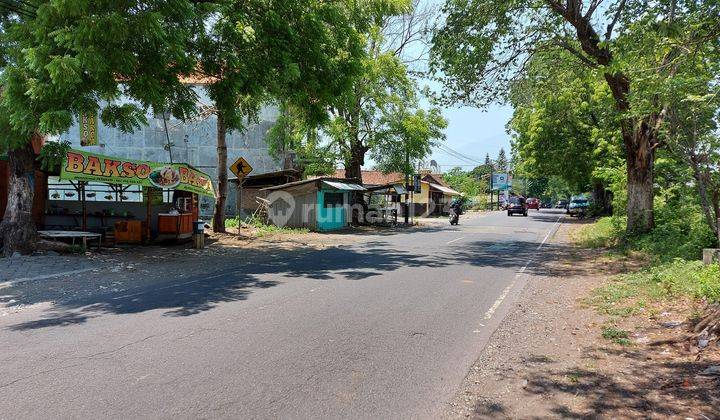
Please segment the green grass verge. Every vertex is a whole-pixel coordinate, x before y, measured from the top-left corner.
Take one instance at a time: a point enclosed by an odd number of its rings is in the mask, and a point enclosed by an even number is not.
[[[289,228],[266,224],[256,218],[251,217],[244,220],[242,220],[238,217],[225,219],[225,224],[226,228],[239,228],[243,223],[251,226],[255,229],[257,237],[261,237],[270,234],[279,233],[300,234],[309,232],[309,230],[304,228]]]
[[[637,272],[615,276],[609,284],[594,291],[589,299],[590,303],[600,311],[611,316],[625,317],[633,315],[645,310],[648,302],[683,297],[698,299],[705,299],[711,302],[720,302],[720,265],[704,265],[696,259],[701,250],[708,242],[707,232],[699,225],[691,220],[672,221],[672,226],[661,225],[650,234],[634,237],[625,236],[623,218],[606,217],[584,227],[575,236],[576,242],[583,246],[593,248],[603,247],[626,254],[631,251],[638,252],[649,257],[650,265]]]

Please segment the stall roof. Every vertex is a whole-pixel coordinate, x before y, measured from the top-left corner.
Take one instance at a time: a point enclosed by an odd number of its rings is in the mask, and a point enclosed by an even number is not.
[[[371,192],[387,190],[387,191],[391,190],[395,192],[396,194],[401,195],[407,194],[407,191],[404,186],[400,183],[390,183],[388,184],[375,186],[371,187],[366,187],[367,191],[371,191]]]
[[[240,179],[236,177],[229,178],[229,182],[236,183],[242,181],[244,188],[262,188],[276,186],[297,181],[301,176],[301,172],[290,168],[289,170],[262,173],[260,174],[250,175]]]
[[[460,195],[460,193],[456,191],[451,188],[447,187],[437,184],[428,182],[429,186],[433,188],[450,195]]]
[[[367,189],[358,184],[345,182],[333,181],[323,180],[322,182],[327,185],[331,187],[339,190],[348,191],[363,191]]]
[[[310,185],[314,183],[316,188],[320,188],[320,184],[325,184],[333,188],[334,188],[346,191],[361,191],[366,190],[354,180],[348,179],[325,177],[308,179],[265,188],[261,189],[264,191],[269,191],[291,189],[299,188],[303,186]]]

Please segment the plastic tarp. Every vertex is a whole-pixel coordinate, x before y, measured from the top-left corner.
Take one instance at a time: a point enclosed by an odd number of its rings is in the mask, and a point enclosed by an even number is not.
[[[322,182],[326,185],[341,191],[363,191],[366,189],[359,184],[348,183],[336,181],[329,181],[325,180]]]

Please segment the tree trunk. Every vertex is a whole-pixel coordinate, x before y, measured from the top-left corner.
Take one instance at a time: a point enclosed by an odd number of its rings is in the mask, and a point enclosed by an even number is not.
[[[359,141],[354,141],[351,145],[350,156],[345,166],[345,178],[352,179],[356,179],[362,182],[362,171],[361,169],[365,162],[365,154],[367,151],[366,147],[362,145]]]
[[[647,123],[643,122],[640,129],[630,134],[623,134],[625,144],[627,165],[627,221],[626,230],[628,234],[640,234],[649,232],[654,226],[654,193],[653,189],[654,179],[654,166],[655,150],[653,146],[655,134]]]
[[[654,226],[654,190],[653,192],[655,147],[657,139],[657,127],[662,116],[656,114],[638,120],[625,116],[631,109],[627,99],[630,89],[630,82],[624,74],[612,74],[606,73],[604,77],[613,94],[617,108],[623,119],[621,123],[621,129],[626,155],[627,187],[627,205],[626,212],[627,216],[626,233],[631,234],[640,234],[649,232]]]
[[[216,232],[225,232],[225,205],[227,197],[228,184],[227,151],[226,139],[227,129],[222,113],[218,113],[217,118],[217,146],[218,162],[217,166],[218,178],[218,189],[214,212],[213,223],[213,230]]]
[[[625,74],[618,72],[606,72],[604,77],[612,93],[616,106],[621,118],[621,126],[627,161],[627,192],[628,196],[626,229],[628,233],[647,233],[654,227],[653,199],[654,157],[658,130],[664,114],[653,114],[637,119],[630,116],[630,103],[628,98],[630,91],[630,80]],[[592,25],[591,15],[582,15],[582,1],[578,0],[564,2],[545,0],[549,7],[574,27],[582,50],[598,65],[612,68],[614,58],[611,50],[603,43]],[[612,28],[612,23],[607,29],[609,39]]]
[[[694,152],[691,152],[689,161],[693,172],[693,176],[696,182],[700,198],[700,202],[706,221],[715,234],[716,237],[719,237],[720,224],[718,222],[720,215],[717,211],[717,205],[715,201],[717,195],[711,196],[709,189],[710,179],[710,174],[702,170],[699,165],[697,157]]]
[[[37,248],[38,233],[32,215],[32,209],[34,194],[34,161],[35,157],[32,144],[28,142],[20,148],[8,151],[9,171],[8,199],[3,220],[0,224],[0,238],[2,242],[2,251],[4,256],[9,257],[16,251],[25,254],[31,253]]]
[[[605,215],[609,214],[609,203],[607,191],[605,186],[602,182],[596,181],[593,184],[593,193],[596,207],[601,210],[601,214]]]

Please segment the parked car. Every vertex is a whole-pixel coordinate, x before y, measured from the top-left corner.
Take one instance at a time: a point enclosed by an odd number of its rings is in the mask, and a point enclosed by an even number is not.
[[[557,201],[556,205],[555,203],[555,208],[558,209],[567,209],[568,207],[568,200],[560,199],[562,200]]]
[[[571,199],[571,200],[568,206],[568,214],[571,216],[575,216],[580,214],[584,215],[587,211],[589,207],[589,202],[587,198],[583,197],[575,197]]]
[[[510,198],[508,203],[507,212],[508,216],[512,216],[514,214],[520,214],[527,217],[527,205],[525,197],[514,196]]]
[[[534,209],[539,211],[541,206],[540,200],[536,198],[529,198],[526,200],[527,208],[530,209]]]

